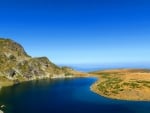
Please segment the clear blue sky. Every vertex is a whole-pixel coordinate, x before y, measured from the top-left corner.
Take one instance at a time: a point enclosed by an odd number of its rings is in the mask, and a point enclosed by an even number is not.
[[[22,44],[27,52],[34,57],[41,56],[47,56],[49,59],[58,64],[76,64],[93,63],[98,64],[102,63],[143,62],[150,62],[150,0],[0,0],[0,37],[12,38],[14,40]]]

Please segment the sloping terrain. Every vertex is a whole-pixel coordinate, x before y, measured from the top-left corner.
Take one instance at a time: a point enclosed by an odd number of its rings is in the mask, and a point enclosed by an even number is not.
[[[92,74],[97,75],[99,79],[91,88],[93,91],[103,96],[115,99],[130,100],[138,100],[143,101],[150,100],[150,70],[146,69],[122,69],[120,70],[110,70],[102,71],[92,72]]]
[[[32,80],[36,79],[49,78],[75,76],[80,76],[82,73],[75,71],[73,69],[66,67],[60,67],[51,62],[48,58],[45,57],[33,58],[26,53],[23,47],[19,44],[9,39],[0,38],[0,86],[5,86],[24,81]]]

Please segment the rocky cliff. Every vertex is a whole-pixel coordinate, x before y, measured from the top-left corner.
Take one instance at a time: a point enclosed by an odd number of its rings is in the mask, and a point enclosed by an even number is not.
[[[48,58],[45,57],[33,58],[26,53],[23,47],[19,44],[9,39],[0,38],[0,86],[5,86],[24,81],[34,80],[36,79],[49,78],[66,77],[70,76],[81,75],[82,73],[74,71],[73,69],[66,67],[60,67],[51,62]]]

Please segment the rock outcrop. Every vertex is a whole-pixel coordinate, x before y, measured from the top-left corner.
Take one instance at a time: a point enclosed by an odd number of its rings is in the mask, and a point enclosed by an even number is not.
[[[48,58],[45,57],[33,58],[26,53],[23,47],[19,44],[9,39],[0,38],[0,86],[6,86],[11,84],[18,83],[24,81],[26,81],[38,79],[47,78],[66,77],[71,75],[72,76],[76,74],[78,75],[82,74],[82,73],[74,71],[73,69],[66,67],[60,67],[51,62]]]

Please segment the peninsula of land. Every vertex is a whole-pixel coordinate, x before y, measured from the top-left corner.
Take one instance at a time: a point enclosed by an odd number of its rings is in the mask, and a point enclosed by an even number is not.
[[[114,99],[124,100],[141,101],[150,101],[150,70],[146,69],[117,69],[115,70],[109,70],[92,72],[89,74],[95,75],[98,77],[98,81],[91,86],[91,90],[100,95],[106,97]]]

